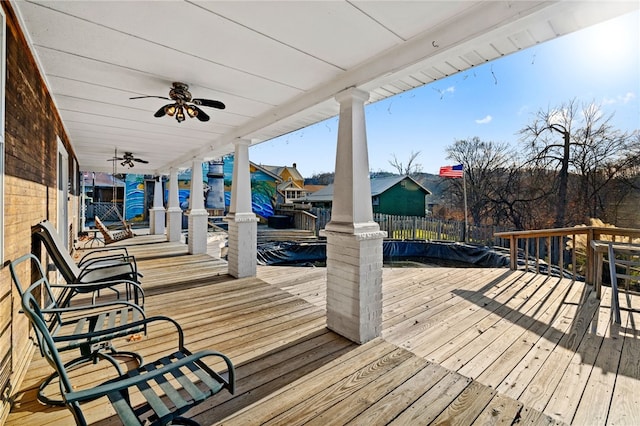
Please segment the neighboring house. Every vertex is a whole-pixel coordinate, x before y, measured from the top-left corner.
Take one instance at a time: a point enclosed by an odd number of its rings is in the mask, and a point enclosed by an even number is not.
[[[125,182],[109,173],[99,172],[82,172],[82,185],[84,196],[84,219],[93,220],[96,214],[103,220],[119,220],[118,214],[122,215],[124,202]]]
[[[125,184],[122,179],[113,176],[112,174],[103,172],[82,172],[82,183],[87,202],[111,202],[115,200],[118,202],[122,203]]]
[[[414,179],[409,176],[394,176],[390,177],[378,178],[371,179],[371,192],[373,211],[375,213],[409,216],[425,216],[426,208],[426,196],[431,194],[431,192]],[[309,202],[315,207],[330,208],[332,203],[334,186],[331,184],[320,190],[306,196],[299,201]]]
[[[297,169],[295,162],[292,166],[275,166],[261,165],[262,168],[268,170],[273,174],[279,177],[281,180],[277,187],[277,204],[287,203],[291,203],[300,198],[304,197],[308,193],[304,187],[304,179]]]
[[[284,181],[278,185],[277,189],[278,195],[278,204],[287,203],[292,203],[299,199],[304,197],[307,193],[305,188],[298,187],[294,182],[290,181]]]
[[[266,219],[275,214],[276,206],[285,203],[290,203],[299,198],[304,196],[308,193],[304,188],[304,179],[297,169],[295,163],[291,166],[279,166],[259,165],[250,161],[250,167],[252,198],[252,208],[254,213]],[[226,204],[229,205],[231,194],[231,186],[233,167],[233,156],[228,156],[224,158],[224,169],[225,191]]]

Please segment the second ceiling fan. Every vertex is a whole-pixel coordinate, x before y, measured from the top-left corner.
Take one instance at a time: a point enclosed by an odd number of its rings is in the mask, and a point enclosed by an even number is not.
[[[189,85],[179,82],[174,82],[169,92],[169,97],[157,96],[144,96],[132,97],[129,99],[136,99],[153,97],[175,101],[162,107],[153,115],[156,117],[162,117],[165,115],[174,116],[179,123],[185,120],[187,115],[192,118],[196,118],[200,121],[206,122],[211,118],[197,105],[220,109],[225,109],[225,104],[220,101],[200,98],[193,98],[188,89]]]
[[[146,160],[135,157],[131,152],[125,152],[123,156],[119,157],[116,150],[114,157],[106,161],[114,161],[114,175],[115,173],[115,161],[121,161],[121,166],[126,166],[130,168],[134,167],[134,162],[145,164],[150,163]]]

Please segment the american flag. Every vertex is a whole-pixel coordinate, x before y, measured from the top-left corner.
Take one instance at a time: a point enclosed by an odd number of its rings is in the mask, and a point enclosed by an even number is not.
[[[464,165],[460,164],[459,165],[449,166],[445,166],[441,167],[439,172],[439,176],[443,177],[456,178],[462,178],[463,176],[463,166]]]

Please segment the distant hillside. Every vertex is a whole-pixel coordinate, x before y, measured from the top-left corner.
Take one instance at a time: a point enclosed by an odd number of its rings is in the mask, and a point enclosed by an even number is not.
[[[427,197],[427,202],[430,204],[442,204],[445,190],[447,187],[446,180],[437,175],[428,173],[421,173],[411,176],[433,194]]]
[[[640,213],[638,209],[640,205],[640,180],[640,176],[637,176],[634,181],[635,189],[630,189],[625,200],[618,208],[616,226],[621,227],[640,229]]]

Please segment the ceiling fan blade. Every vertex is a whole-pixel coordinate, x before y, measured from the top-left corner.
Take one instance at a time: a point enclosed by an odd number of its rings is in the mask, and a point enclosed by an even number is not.
[[[201,109],[194,105],[191,105],[191,106],[197,113],[196,118],[200,121],[204,122],[209,121],[210,117]]]
[[[194,98],[196,99],[192,99],[193,104],[220,109],[225,109],[225,104],[219,101],[206,99],[198,98]]]
[[[120,157],[115,157],[107,160],[108,161],[120,161],[125,159]]]
[[[158,117],[157,118],[164,116],[166,113],[165,108],[172,104],[169,104],[162,107],[154,113],[154,117]]]
[[[149,163],[149,161],[137,158],[133,158],[132,160],[140,163],[147,164]]]
[[[150,95],[146,96],[131,97],[128,99],[133,99],[150,98],[156,98],[168,100],[172,100],[169,98],[161,96]]]

